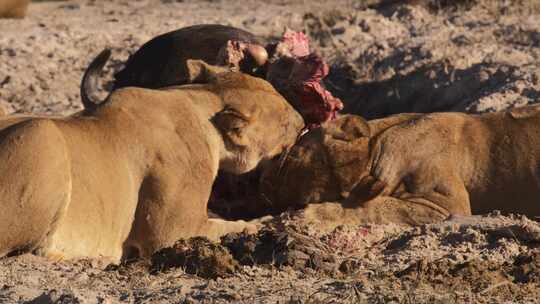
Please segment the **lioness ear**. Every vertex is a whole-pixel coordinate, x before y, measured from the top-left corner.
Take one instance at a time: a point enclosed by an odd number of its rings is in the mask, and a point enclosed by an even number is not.
[[[238,146],[244,146],[249,145],[244,135],[244,130],[251,122],[251,114],[246,111],[242,111],[242,108],[239,109],[231,107],[227,107],[216,114],[212,117],[212,121],[216,127],[221,133],[225,140],[230,142]]]
[[[230,71],[224,67],[210,65],[202,60],[187,59],[186,65],[188,77],[187,81],[190,83],[207,83],[211,82],[216,79],[218,74],[224,73]]]
[[[323,126],[325,137],[330,137],[334,139],[346,141],[352,141],[359,138],[364,137],[369,137],[371,132],[368,123],[362,117],[355,115],[345,115],[340,117],[333,121],[324,124]]]

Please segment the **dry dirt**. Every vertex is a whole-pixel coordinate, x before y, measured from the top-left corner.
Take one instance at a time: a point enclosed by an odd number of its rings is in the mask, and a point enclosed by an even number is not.
[[[0,104],[12,112],[50,113],[71,113],[80,109],[79,82],[86,64],[104,47],[113,47],[113,58],[109,64],[103,87],[107,88],[112,72],[120,69],[123,61],[143,43],[158,34],[195,23],[221,23],[241,27],[266,37],[279,37],[285,26],[305,31],[333,68],[327,81],[328,89],[345,101],[347,111],[378,118],[396,112],[464,111],[471,112],[495,111],[540,101],[540,6],[534,1],[468,1],[449,7],[410,5],[402,2],[430,2],[426,1],[318,1],[253,0],[237,1],[148,0],[32,2],[28,17],[22,20],[0,20]],[[158,253],[149,261],[136,261],[127,265],[113,266],[94,259],[55,263],[29,254],[0,260],[0,303],[277,303],[540,303],[540,226],[536,221],[519,216],[504,216],[494,213],[487,216],[455,219],[441,224],[411,228],[388,225],[341,227],[330,233],[320,233],[313,227],[303,227],[293,214],[282,214],[257,236],[229,235],[219,244],[212,244],[203,239],[183,241]]]

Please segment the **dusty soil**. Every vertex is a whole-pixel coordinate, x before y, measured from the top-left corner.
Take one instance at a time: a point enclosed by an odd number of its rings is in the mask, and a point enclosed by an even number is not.
[[[333,68],[326,84],[332,93],[345,101],[347,111],[373,118],[399,112],[463,111],[472,112],[494,111],[540,101],[540,9],[534,1],[464,1],[468,4],[439,8],[392,1],[264,1],[161,1],[155,0],[93,1],[32,2],[28,18],[21,20],[0,20],[0,104],[12,112],[50,113],[71,113],[80,109],[79,82],[86,64],[104,47],[113,47],[113,54],[103,84],[105,95],[112,72],[120,69],[125,59],[143,43],[158,34],[195,23],[220,23],[234,25],[267,37],[279,37],[285,26],[305,31]],[[106,265],[97,259],[62,262],[49,261],[29,254],[0,260],[0,303],[230,303],[449,303],[460,302],[499,303],[504,302],[537,303],[540,290],[540,226],[536,221],[519,216],[502,216],[495,213],[486,216],[455,219],[444,223],[413,228],[388,225],[341,227],[328,234],[303,225],[291,212],[277,218],[256,236],[229,235],[219,244],[212,244],[203,239],[182,241],[158,253],[150,261],[137,261],[121,266]]]
[[[98,261],[83,260],[67,262],[52,262],[29,254],[0,260],[0,302],[57,303],[231,303],[389,303],[501,303],[505,301],[524,303],[538,303],[537,295],[540,290],[540,224],[520,216],[505,217],[493,214],[482,217],[460,218],[439,224],[411,228],[389,225],[377,225],[341,227],[331,233],[320,233],[312,227],[299,226],[294,218],[284,215],[256,236],[230,235],[223,239],[221,244],[213,244],[203,239],[182,241],[155,254],[151,261],[137,261],[121,266],[103,265]]]

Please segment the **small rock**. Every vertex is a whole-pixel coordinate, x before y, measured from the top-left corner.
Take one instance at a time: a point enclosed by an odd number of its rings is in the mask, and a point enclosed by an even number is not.
[[[76,10],[80,9],[80,4],[74,3],[71,3],[69,4],[60,5],[59,8],[61,9],[72,10]]]

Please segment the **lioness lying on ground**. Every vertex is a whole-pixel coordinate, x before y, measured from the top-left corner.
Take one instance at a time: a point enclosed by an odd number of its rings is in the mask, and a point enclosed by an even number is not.
[[[25,17],[30,0],[0,0],[0,18],[21,18]]]
[[[207,205],[212,183],[219,168],[236,173],[246,172],[254,168],[260,160],[273,157],[292,144],[303,126],[302,118],[266,81],[239,73],[221,73],[200,61],[189,61],[189,69],[193,81],[208,82],[160,90],[127,88],[114,91],[101,106],[63,119],[25,118],[5,125],[0,136],[0,256],[21,251],[32,251],[52,258],[107,257],[115,261],[136,256],[148,256],[158,249],[170,245],[178,239],[200,235],[215,239],[226,233],[256,228],[252,224],[241,221],[233,222],[207,218]]]
[[[328,123],[304,136],[292,149],[285,160],[274,165],[263,174],[262,193],[276,206],[307,206],[304,215],[308,221],[315,221],[330,228],[336,225],[348,223],[389,223],[421,224],[442,220],[451,215],[465,215],[483,213],[497,209],[502,211],[532,215],[540,215],[540,106],[529,106],[504,112],[479,115],[469,115],[460,113],[404,114],[367,122],[357,116],[347,115]],[[312,204],[323,202],[339,202],[339,204]]]

